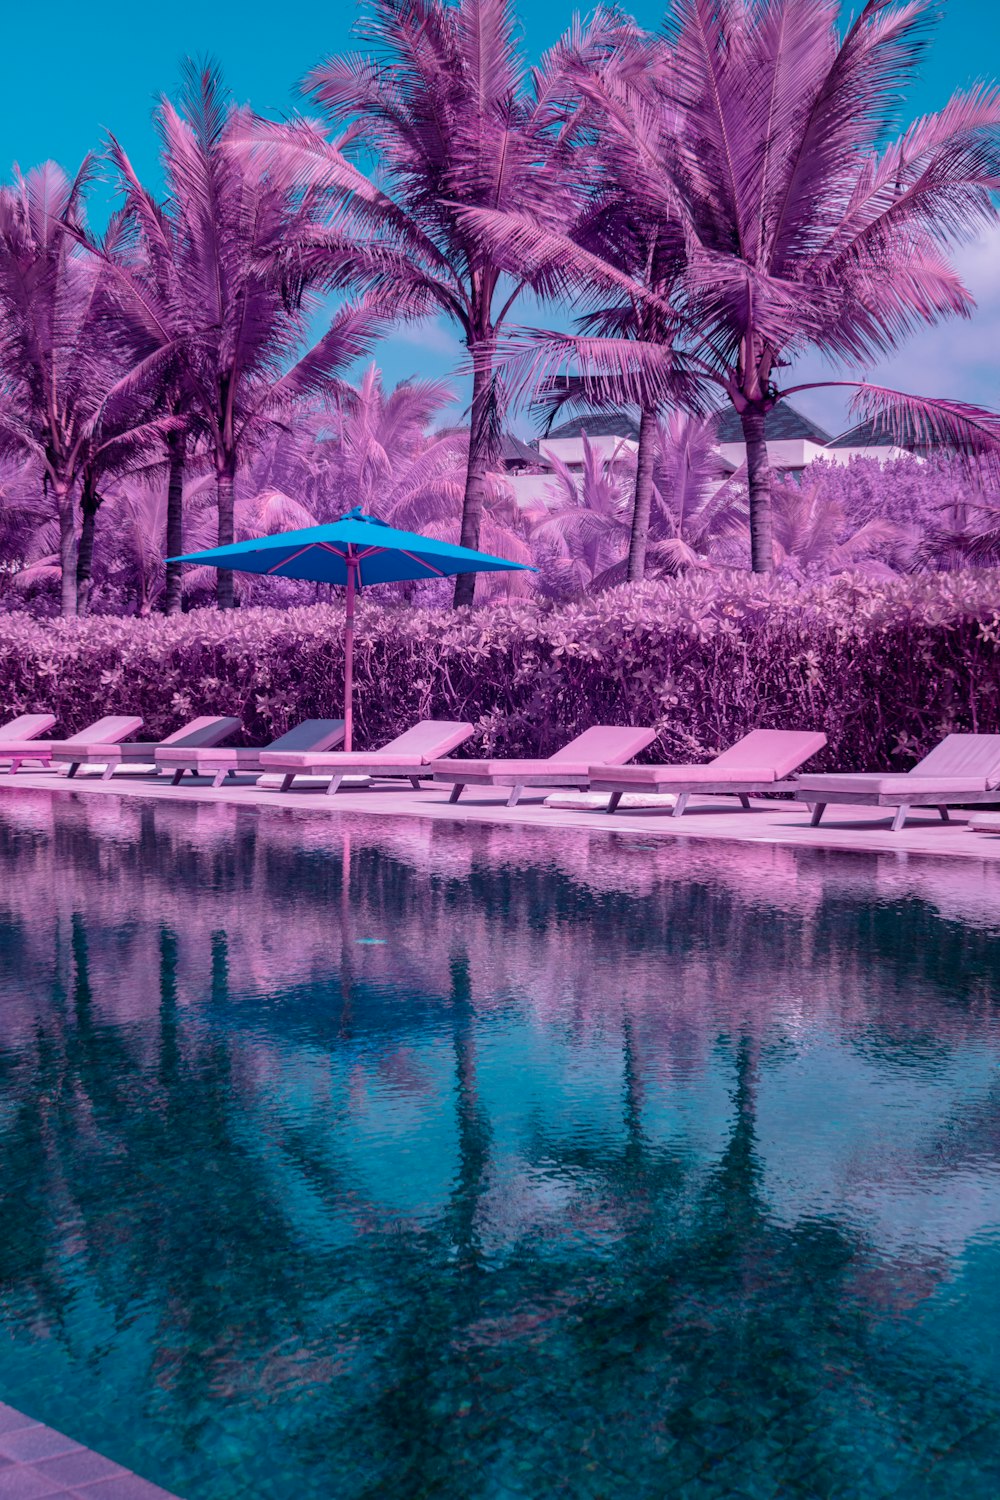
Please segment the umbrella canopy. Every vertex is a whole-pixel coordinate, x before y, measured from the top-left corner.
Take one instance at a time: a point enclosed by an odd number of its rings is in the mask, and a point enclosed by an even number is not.
[[[175,558],[167,561],[207,565],[223,569],[346,586],[347,594],[345,641],[345,748],[352,748],[352,716],[354,599],[357,588],[383,583],[422,580],[468,573],[524,570],[527,565],[392,527],[356,507],[333,523],[262,537]]]

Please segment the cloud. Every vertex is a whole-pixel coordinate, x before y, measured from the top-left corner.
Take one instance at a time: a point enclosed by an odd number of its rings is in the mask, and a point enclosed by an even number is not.
[[[451,385],[455,393],[455,403],[446,416],[448,421],[459,422],[468,402],[468,379],[459,371],[465,351],[463,344],[444,318],[422,320],[418,323],[397,325],[377,346],[374,357],[389,388],[406,379],[444,379]]]
[[[833,368],[817,354],[802,358],[786,376],[786,385],[815,380],[863,378],[915,394],[945,396],[995,408],[1000,407],[1000,227],[994,228],[973,244],[959,248],[953,261],[977,304],[969,319],[953,318],[915,333],[896,353],[861,373]],[[803,393],[794,397],[794,404],[835,433],[850,425],[849,391],[832,389]]]
[[[398,325],[386,341],[397,344],[413,346],[439,356],[447,356],[457,363],[464,353],[464,345],[444,318],[428,318],[415,323]]]

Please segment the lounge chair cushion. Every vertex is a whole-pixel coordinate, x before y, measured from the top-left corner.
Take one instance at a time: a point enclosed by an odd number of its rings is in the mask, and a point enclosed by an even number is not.
[[[800,776],[796,783],[797,790],[810,792],[855,793],[862,797],[884,794],[925,794],[938,792],[952,795],[984,791],[989,789],[984,775],[928,776],[912,772],[906,774],[852,773]]]
[[[237,716],[213,716],[206,715],[195,718],[158,742],[163,745],[176,745],[192,748],[215,746],[238,730],[241,722]]]
[[[948,735],[913,768],[909,775],[932,776],[970,776],[969,786],[975,785],[978,777],[985,777],[988,790],[1000,785],[1000,734],[965,734],[957,733]]]
[[[158,765],[174,765],[184,767],[206,766],[211,768],[246,766],[259,767],[261,751],[259,747],[238,747],[188,748],[175,746],[156,750],[156,761]]]
[[[70,741],[54,748],[53,759],[59,762],[85,764],[103,763],[109,765],[152,763],[162,745],[187,748],[215,746],[239,729],[240,721],[237,717],[214,716],[201,716],[180,727],[162,741],[141,741],[129,740],[114,744],[103,741]]]
[[[465,721],[430,721],[421,721],[399,735],[374,753],[378,756],[395,753],[401,757],[399,763],[427,762],[446,755],[471,736],[474,731],[474,725]]]
[[[164,745],[156,750],[156,764],[161,767],[202,768],[214,770],[234,768],[261,769],[261,753],[279,750],[324,752],[343,738],[344,724],[342,720],[319,720],[306,720],[264,747],[229,747],[197,748]]]
[[[465,760],[451,759],[432,761],[430,769],[454,775],[466,773],[474,777],[537,775],[549,777],[558,774],[565,774],[577,778],[585,778],[588,773],[588,764],[586,760],[567,759],[561,755],[557,758],[524,759]]]
[[[602,764],[616,765],[627,761],[655,740],[655,730],[643,727],[598,725],[587,729],[549,757],[513,759],[436,759],[431,762],[431,769],[450,775],[465,771],[478,778],[524,774],[548,775],[563,772],[574,778],[586,777],[589,765],[600,759]]]
[[[143,720],[138,716],[107,716],[66,739],[50,742],[52,748],[74,747],[90,743],[99,743],[104,744],[121,742],[142,728]]]
[[[717,760],[706,764],[683,765],[593,766],[588,768],[591,781],[627,782],[638,785],[689,783],[724,786],[733,783],[772,783],[779,779],[772,766],[746,763],[720,768]]]
[[[263,748],[270,750],[286,750],[321,751],[330,749],[343,739],[345,725],[342,719],[309,719],[297,724]]]
[[[750,732],[730,748],[716,756],[711,763],[714,770],[723,772],[735,779],[761,780],[757,772],[762,765],[772,768],[776,781],[787,776],[826,745],[826,737],[822,732],[766,729],[759,729]]]
[[[423,764],[418,754],[385,750],[364,752],[325,752],[310,754],[295,752],[265,751],[261,753],[261,762],[266,769],[291,771],[315,769],[317,773],[338,773],[345,770],[370,767],[391,768],[419,767]]]
[[[644,749],[655,739],[656,731],[645,727],[606,725],[595,725],[582,732],[546,759],[557,763],[561,769],[568,762],[585,766],[598,762],[605,764],[616,764],[625,762]]]
[[[48,714],[27,714],[19,716],[0,727],[0,745],[7,746],[13,742],[22,743],[48,731],[56,722],[55,716]]]
[[[48,760],[51,756],[54,745],[59,742],[41,740],[26,740],[22,741],[0,741],[0,758],[9,758],[13,756],[33,757]]]
[[[7,741],[0,743],[0,755],[7,757],[12,754],[21,756],[25,759],[50,759],[55,752],[102,748],[118,743],[142,727],[141,717],[111,716],[103,719],[72,736],[61,740],[28,740],[19,742]]]

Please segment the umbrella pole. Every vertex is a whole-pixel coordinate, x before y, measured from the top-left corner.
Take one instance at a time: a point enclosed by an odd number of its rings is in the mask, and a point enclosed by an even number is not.
[[[344,713],[345,728],[344,739],[344,747],[346,751],[352,751],[353,709],[352,702],[353,690],[354,611],[357,561],[349,557],[347,561],[347,578],[345,638]]]

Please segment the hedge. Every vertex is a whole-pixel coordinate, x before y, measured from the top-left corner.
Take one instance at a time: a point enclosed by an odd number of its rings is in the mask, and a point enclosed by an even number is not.
[[[469,750],[508,755],[551,753],[566,737],[595,722],[654,723],[659,735],[647,759],[706,757],[754,726],[823,728],[831,744],[819,764],[844,769],[909,764],[951,729],[1000,732],[1000,573],[971,571],[875,581],[846,576],[806,586],[743,575],[698,575],[674,582],[622,587],[570,606],[522,603],[456,612],[380,606],[371,596],[359,610],[356,655],[356,744],[377,745],[420,717],[468,718],[477,726]],[[342,610],[335,604],[293,609],[200,610],[175,618],[42,621],[20,614],[0,616],[0,705],[6,715],[43,708],[58,715],[60,732],[72,732],[106,711],[141,712],[146,734],[161,735],[200,711],[239,714],[247,743],[269,738],[303,717],[340,715],[343,665]]]

